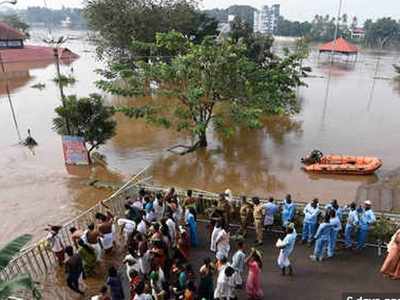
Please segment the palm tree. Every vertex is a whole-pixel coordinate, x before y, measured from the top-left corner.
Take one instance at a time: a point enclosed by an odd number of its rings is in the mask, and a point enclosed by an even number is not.
[[[41,299],[41,294],[32,278],[30,274],[21,273],[7,280],[0,280],[0,300],[5,300],[12,296],[16,291],[23,290],[29,290],[32,294],[32,298],[36,300]],[[9,243],[4,247],[0,249],[0,273],[4,270],[11,261],[20,251],[33,237],[30,235],[23,235],[18,237]]]

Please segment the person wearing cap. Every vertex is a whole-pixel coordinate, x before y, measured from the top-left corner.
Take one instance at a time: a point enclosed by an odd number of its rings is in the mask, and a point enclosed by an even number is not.
[[[253,201],[254,206],[253,209],[253,216],[255,224],[256,234],[256,239],[255,243],[258,245],[262,245],[263,243],[263,232],[264,228],[263,224],[264,214],[264,204],[261,203],[259,198],[254,196]]]
[[[367,239],[369,230],[371,225],[372,225],[376,222],[376,218],[374,213],[371,208],[372,204],[371,201],[368,200],[364,202],[364,207],[365,208],[361,209],[359,220],[359,230],[357,240],[357,250],[361,250],[365,247],[365,243]]]
[[[251,216],[252,210],[252,204],[248,202],[246,196],[242,196],[241,200],[240,213],[240,232],[243,237],[245,237],[247,234],[247,227],[250,214]]]
[[[296,208],[294,204],[290,194],[288,194],[285,198],[283,202],[282,211],[282,226],[285,227],[286,227],[288,223],[292,222],[292,221],[294,217]]]
[[[319,201],[316,197],[312,202],[307,204],[304,209],[303,211],[304,215],[303,227],[302,240],[303,244],[307,243],[307,242],[311,243],[313,237],[316,232],[317,226],[318,216],[320,213],[319,205]]]
[[[350,204],[350,211],[349,211],[346,223],[345,230],[345,248],[347,249],[351,249],[353,244],[352,235],[355,228],[359,224],[359,220],[358,213],[356,207],[356,203],[354,202]]]
[[[289,257],[293,252],[296,240],[297,234],[295,227],[293,223],[289,223],[287,227],[286,228],[286,235],[284,239],[280,242],[278,239],[277,247],[280,249],[279,257],[278,255],[277,263],[282,272],[282,275],[285,276],[286,274],[286,270],[287,268],[289,272],[289,276],[292,276],[293,272],[292,266]]]

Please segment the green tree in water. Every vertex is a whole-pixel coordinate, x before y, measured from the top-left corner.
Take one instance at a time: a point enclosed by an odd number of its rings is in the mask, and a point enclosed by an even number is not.
[[[6,300],[10,297],[14,295],[17,291],[24,290],[29,290],[32,294],[32,299],[36,300],[41,299],[41,295],[35,283],[29,274],[22,273],[7,280],[0,280],[0,300]],[[15,239],[2,248],[0,250],[0,273],[4,270],[11,261],[31,239],[33,237],[30,235],[24,235]]]
[[[176,32],[157,34],[155,47],[163,52],[164,48],[171,49],[180,49],[180,53],[168,62],[164,62],[160,59],[155,59],[150,62],[144,61],[138,63],[138,68],[133,70],[127,65],[113,65],[112,69],[103,73],[107,78],[97,83],[105,91],[115,94],[127,96],[142,95],[149,92],[148,83],[153,87],[150,91],[154,97],[147,105],[117,108],[131,117],[144,118],[150,122],[188,132],[192,135],[194,142],[189,146],[178,146],[185,149],[184,154],[201,147],[207,147],[207,131],[212,123],[215,129],[224,131],[228,135],[234,128],[241,124],[252,128],[261,127],[260,119],[264,113],[269,114],[289,114],[295,112],[298,108],[295,92],[295,87],[302,84],[298,71],[300,60],[298,54],[286,52],[284,57],[273,56],[265,60],[264,64],[258,64],[247,56],[248,50],[244,43],[235,43],[229,40],[216,41],[210,37],[203,40],[202,44],[195,44],[181,34]]]
[[[115,135],[116,122],[113,118],[114,110],[110,107],[105,106],[102,97],[97,94],[92,94],[88,97],[78,99],[75,95],[66,97],[64,105],[58,106],[55,110],[57,116],[53,120],[54,128],[59,135],[68,135],[66,120],[69,122],[70,135],[81,136],[90,146],[88,150],[90,159],[90,153],[95,149],[104,144]]]

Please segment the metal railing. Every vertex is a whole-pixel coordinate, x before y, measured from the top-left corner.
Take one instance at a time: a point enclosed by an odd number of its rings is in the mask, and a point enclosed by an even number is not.
[[[43,239],[21,251],[19,255],[14,258],[0,274],[0,280],[6,280],[11,279],[16,275],[22,273],[29,273],[34,278],[39,280],[50,271],[57,263],[56,257],[49,248],[45,239]],[[126,197],[136,194],[138,188],[137,184],[143,182],[148,176],[147,172],[149,168],[145,168],[137,174],[123,186],[109,197],[103,201],[110,209],[116,217],[124,215],[124,206]],[[105,212],[106,208],[100,203],[83,212],[67,223],[60,229],[59,234],[64,244],[74,246],[70,236],[69,230],[73,227],[85,229],[86,225],[94,221],[96,212]]]

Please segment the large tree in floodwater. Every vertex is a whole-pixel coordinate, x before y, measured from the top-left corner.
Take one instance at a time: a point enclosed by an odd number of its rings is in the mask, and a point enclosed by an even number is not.
[[[97,47],[97,53],[100,57],[116,61],[130,61],[142,58],[152,54],[149,48],[132,47],[132,42],[137,41],[147,43],[153,43],[157,32],[167,32],[173,30],[177,31],[192,39],[192,41],[199,42],[207,35],[217,35],[218,22],[214,19],[209,17],[203,12],[198,9],[198,0],[192,0],[89,0],[85,2],[84,15],[87,21],[89,27],[94,33],[94,40]]]
[[[250,57],[246,44],[240,41],[236,43],[230,39],[218,41],[211,37],[205,38],[201,44],[195,44],[180,33],[174,32],[157,34],[156,43],[152,48],[155,53],[168,51],[175,54],[169,59],[156,58],[149,61],[145,60],[137,62],[137,68],[132,69],[130,65],[114,64],[109,71],[102,72],[106,79],[97,83],[102,89],[113,94],[126,96],[143,95],[150,92],[154,99],[143,106],[123,107],[116,108],[131,117],[144,118],[150,122],[188,132],[192,135],[194,142],[190,145],[179,145],[186,150],[181,153],[186,153],[202,147],[207,147],[207,131],[212,123],[215,129],[220,130],[229,135],[239,125],[245,125],[251,128],[261,127],[260,118],[265,114],[290,114],[296,111],[298,107],[295,90],[298,85],[302,85],[300,67],[301,55],[287,51],[283,57],[270,54],[263,63]],[[149,83],[153,88],[148,89]]]

